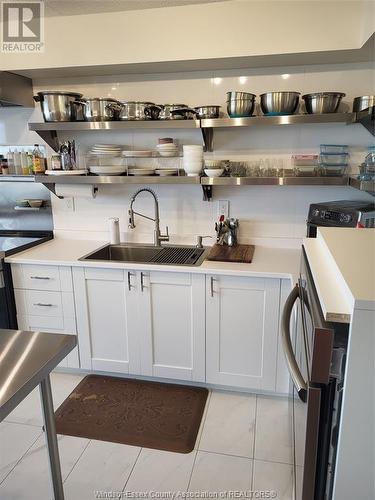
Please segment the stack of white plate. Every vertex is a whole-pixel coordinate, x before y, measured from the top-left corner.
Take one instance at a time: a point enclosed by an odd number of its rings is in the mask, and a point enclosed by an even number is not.
[[[156,147],[158,152],[160,156],[165,157],[173,157],[178,156],[179,150],[178,152],[178,147],[173,143],[166,143],[162,144],[158,144]]]
[[[106,166],[89,166],[89,169],[90,173],[97,175],[111,176],[120,175],[126,172],[126,168],[127,167],[118,165],[120,166],[104,165]]]
[[[123,151],[122,152],[122,156],[125,157],[140,158],[151,157],[152,155],[152,151],[150,150],[125,150]]]
[[[183,145],[183,165],[184,169],[188,176],[198,176],[202,170],[203,160],[203,146],[199,145]]]
[[[121,145],[109,144],[96,144],[90,149],[90,154],[97,156],[102,156],[106,157],[115,156],[119,156],[121,155],[122,147]]]

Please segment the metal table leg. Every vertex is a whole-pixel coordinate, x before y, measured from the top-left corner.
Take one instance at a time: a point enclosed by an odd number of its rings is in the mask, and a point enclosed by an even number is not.
[[[40,390],[42,405],[46,438],[48,450],[52,483],[54,495],[54,500],[64,500],[64,496],[59,455],[57,439],[52,394],[49,374],[45,379],[40,382]]]

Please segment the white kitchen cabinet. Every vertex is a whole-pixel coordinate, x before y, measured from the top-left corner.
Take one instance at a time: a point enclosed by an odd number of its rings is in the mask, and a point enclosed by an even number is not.
[[[205,381],[205,276],[196,274],[165,272],[145,272],[136,274],[139,284],[138,299],[139,309],[141,368],[142,375],[194,381]]]
[[[66,266],[53,266],[13,264],[12,268],[18,327],[23,330],[39,331],[52,333],[76,335],[76,325],[71,268]],[[77,346],[58,366],[68,368],[80,368],[78,347]]]
[[[81,362],[82,368],[159,377],[201,381],[205,381],[205,276],[198,276],[187,273],[156,272],[133,272],[116,269],[74,268],[73,272]]]
[[[207,275],[206,283],[206,381],[210,383],[249,389],[275,391],[276,385],[277,353],[278,336],[280,289],[280,279]]]
[[[77,268],[73,268],[73,278],[75,294],[76,313],[81,363],[81,368],[103,371],[140,374],[139,348],[138,341],[139,329],[137,322],[137,297],[135,291],[129,284],[128,279],[132,278],[131,273],[121,269]]]

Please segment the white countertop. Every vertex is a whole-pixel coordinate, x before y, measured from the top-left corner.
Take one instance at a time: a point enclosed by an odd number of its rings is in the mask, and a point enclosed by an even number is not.
[[[59,265],[104,268],[112,268],[177,272],[189,272],[209,274],[211,273],[218,274],[278,278],[284,278],[296,282],[298,276],[301,250],[269,247],[256,246],[252,264],[204,261],[201,266],[181,266],[146,264],[137,264],[121,262],[93,261],[95,260],[81,261],[77,259],[107,244],[105,241],[79,240],[56,238],[52,240],[30,249],[7,258],[5,262],[17,264]]]
[[[354,308],[375,310],[375,229],[327,228],[322,227],[318,229],[317,239],[305,239],[303,243],[308,257],[309,263],[324,314],[327,320],[340,319],[350,321]]]

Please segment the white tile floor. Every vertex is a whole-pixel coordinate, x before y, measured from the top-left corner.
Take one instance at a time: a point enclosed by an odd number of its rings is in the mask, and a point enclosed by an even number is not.
[[[232,490],[246,492],[250,490],[275,490],[277,500],[292,500],[292,479],[291,454],[288,438],[287,400],[236,393],[214,391],[210,393],[195,450],[189,454],[180,454],[73,437],[59,436],[59,445],[66,500],[90,500],[101,497],[96,492],[163,492],[194,491],[216,492]],[[47,457],[42,430],[39,396],[36,389],[0,426],[0,498],[6,500],[47,500],[51,498]],[[51,377],[56,409],[83,377],[69,374],[55,373]]]

